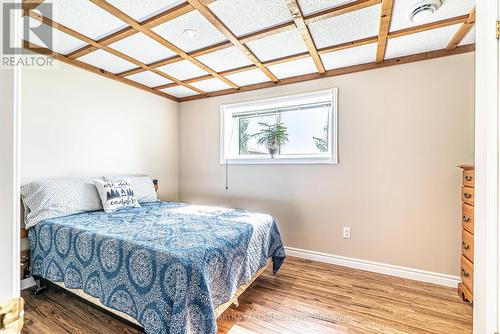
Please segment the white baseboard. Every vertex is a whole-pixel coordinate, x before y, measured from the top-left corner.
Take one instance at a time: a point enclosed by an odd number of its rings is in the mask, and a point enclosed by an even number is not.
[[[32,277],[28,277],[28,278],[21,280],[21,290],[23,290],[31,287],[37,285]]]
[[[358,259],[335,255],[306,250],[290,247],[285,247],[286,253],[287,255],[305,259],[353,268],[383,274],[409,279],[456,288],[460,281],[460,277],[421,270],[382,263]]]

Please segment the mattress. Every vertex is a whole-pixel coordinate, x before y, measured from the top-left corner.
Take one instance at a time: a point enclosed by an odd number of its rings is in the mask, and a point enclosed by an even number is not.
[[[175,202],[146,203],[141,208],[129,208],[112,213],[90,212],[42,221],[28,231],[31,249],[32,274],[41,277],[70,289],[78,289],[98,300],[102,305],[128,316],[143,327],[146,333],[216,333],[216,308],[231,300],[239,287],[251,281],[258,271],[271,259],[275,274],[286,256],[276,222],[271,216],[243,210],[201,206]]]

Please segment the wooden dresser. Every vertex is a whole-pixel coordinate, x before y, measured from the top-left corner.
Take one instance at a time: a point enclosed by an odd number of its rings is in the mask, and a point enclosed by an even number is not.
[[[462,165],[458,166],[462,169],[462,186],[461,190],[462,208],[462,227],[461,256],[461,267],[460,272],[461,278],[461,282],[458,287],[458,293],[464,300],[471,303],[473,302],[474,252],[474,185],[475,181],[474,170],[474,165]]]

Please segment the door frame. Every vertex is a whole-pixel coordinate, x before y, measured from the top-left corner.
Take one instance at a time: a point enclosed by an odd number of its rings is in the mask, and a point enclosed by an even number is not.
[[[500,236],[499,219],[500,196],[499,143],[500,133],[499,100],[499,42],[495,35],[496,27],[496,22],[499,18],[499,6],[498,1],[481,0],[476,3],[477,10],[476,31],[476,89],[475,116],[475,162],[476,166],[475,199],[475,219],[477,223],[475,227],[474,282],[474,293],[473,330],[474,334],[489,334],[498,333],[499,329],[500,294],[499,287]]]

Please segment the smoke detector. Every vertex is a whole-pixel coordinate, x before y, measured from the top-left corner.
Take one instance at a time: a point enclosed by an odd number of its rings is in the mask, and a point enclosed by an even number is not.
[[[427,20],[440,8],[442,4],[440,0],[423,0],[416,3],[409,8],[408,14],[408,18],[413,22],[422,22]]]

